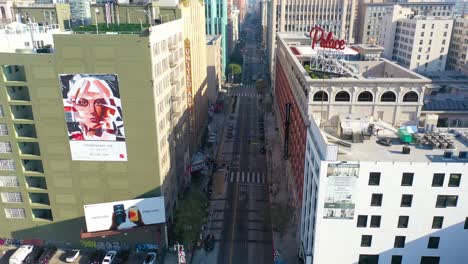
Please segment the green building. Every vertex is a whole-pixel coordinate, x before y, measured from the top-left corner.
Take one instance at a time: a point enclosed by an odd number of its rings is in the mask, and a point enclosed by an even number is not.
[[[164,223],[133,228],[129,231],[109,230],[89,232],[84,212],[85,205],[163,196],[166,221],[170,222],[180,186],[184,184],[184,173],[189,165],[188,146],[182,136],[186,128],[186,103],[183,50],[183,24],[181,19],[152,27],[138,34],[120,34],[126,32],[114,32],[110,34],[54,34],[54,48],[48,53],[0,53],[0,196],[0,238],[41,239],[48,243],[79,246],[89,242],[101,240],[124,243],[163,243],[165,234]],[[112,115],[114,127],[101,124],[111,124],[110,119],[100,119],[101,129],[94,129],[87,123],[102,117],[87,118],[81,110],[91,105],[92,111]],[[102,90],[94,93],[107,98],[83,100],[85,91],[111,86],[113,95],[108,95]],[[93,76],[90,86],[73,87],[85,78]]]

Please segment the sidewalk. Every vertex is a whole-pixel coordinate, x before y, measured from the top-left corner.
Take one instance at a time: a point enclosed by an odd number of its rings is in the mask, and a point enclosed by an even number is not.
[[[279,211],[283,211],[288,207],[289,193],[288,188],[287,175],[291,175],[292,172],[288,163],[283,158],[282,142],[280,134],[276,129],[277,126],[275,116],[270,112],[265,114],[265,121],[267,145],[267,165],[270,184],[270,190],[271,212]],[[288,220],[285,228],[278,228],[278,226],[273,225],[273,241],[274,249],[279,251],[280,259],[282,263],[289,264],[299,263],[297,256],[298,248],[298,242],[299,238],[296,236],[298,228],[297,223],[297,219]],[[288,217],[293,213],[284,212]],[[275,223],[272,216],[272,224]]]

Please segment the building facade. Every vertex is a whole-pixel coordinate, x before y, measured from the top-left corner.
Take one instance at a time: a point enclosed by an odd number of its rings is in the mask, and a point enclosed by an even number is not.
[[[363,4],[363,8],[359,20],[359,30],[357,36],[357,43],[372,44],[378,44],[380,41],[380,36],[383,29],[382,27],[385,25],[383,20],[386,13],[393,9],[395,4],[393,3],[385,2],[378,0]],[[451,2],[431,2],[409,2],[405,3],[401,2],[397,3],[400,7],[409,9],[413,11],[414,15],[421,16],[437,17],[450,19],[454,16],[455,3]]]
[[[392,10],[388,10],[383,22],[380,34],[380,45],[385,48],[383,55],[388,58],[396,61],[409,69],[420,72],[439,71],[444,71],[446,66],[447,58],[452,31],[453,19],[423,16],[415,16],[413,10],[396,5]]]
[[[69,1],[71,14],[72,24],[77,26],[82,25],[89,25],[91,22],[91,1],[87,0],[71,0]]]
[[[227,0],[205,0],[206,26],[206,35],[221,35],[223,56],[222,57],[222,71],[224,76],[227,65],[229,63],[228,54],[228,25]]]
[[[54,49],[44,54],[38,54],[32,50],[28,53],[1,53],[1,110],[2,144],[1,163],[0,191],[2,198],[0,220],[0,237],[21,239],[40,239],[51,244],[80,246],[80,239],[102,240],[101,236],[108,236],[107,240],[124,243],[153,243],[164,244],[164,228],[160,225],[140,227],[124,233],[114,229],[90,233],[88,220],[84,220],[84,206],[139,198],[164,197],[167,221],[171,221],[172,213],[178,194],[178,185],[187,180],[176,168],[189,166],[188,145],[178,139],[182,127],[186,126],[183,115],[187,107],[187,96],[185,84],[183,21],[178,20],[150,28],[146,35],[133,34],[100,35],[92,34],[70,35],[54,34]],[[77,127],[74,111],[81,114],[80,109],[88,105],[84,99],[73,100],[74,93],[65,91],[75,89],[65,78],[72,78],[77,81],[93,80],[88,88],[105,90],[112,89],[112,95],[106,91],[106,107],[113,108],[109,115],[118,115],[108,129],[93,132],[85,119]],[[186,159],[174,159],[179,148],[184,148]],[[95,144],[87,143],[88,137],[96,139]],[[112,134],[117,135],[116,141],[112,141]],[[69,99],[77,105],[69,105]]]
[[[223,56],[221,44],[222,40],[221,36],[217,35],[211,35],[206,37],[207,43],[207,67],[208,89],[207,96],[210,104],[214,104],[216,102],[217,92],[221,89],[222,81],[222,54]]]
[[[61,30],[69,29],[71,24],[71,18],[70,5],[66,3],[57,3],[55,4],[36,4],[25,6],[18,6],[14,5],[13,10],[17,18],[17,22],[26,23],[36,23],[40,25],[51,25],[58,24]]]
[[[468,57],[467,59],[468,51],[468,15],[464,18],[456,18],[454,21],[451,40],[450,45],[447,62],[447,70],[453,70],[463,72],[468,75]]]

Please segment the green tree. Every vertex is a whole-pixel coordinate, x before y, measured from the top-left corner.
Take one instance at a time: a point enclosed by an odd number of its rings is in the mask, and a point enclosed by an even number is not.
[[[191,246],[194,241],[196,241],[198,235],[201,229],[201,226],[206,222],[207,212],[207,198],[201,191],[196,189],[192,189],[185,195],[184,199],[180,200],[177,207],[175,211],[175,215],[174,220],[175,221],[174,228],[175,235],[177,240],[187,245]]]
[[[232,74],[237,75],[242,73],[242,66],[238,64],[234,63],[230,63],[232,64],[229,64],[228,69],[229,69],[229,73]]]

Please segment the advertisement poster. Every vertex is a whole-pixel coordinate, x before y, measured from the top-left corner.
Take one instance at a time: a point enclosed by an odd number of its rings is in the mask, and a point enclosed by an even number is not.
[[[123,116],[119,90],[119,84],[117,74],[63,74],[59,76],[70,145],[72,160],[91,161],[127,161],[125,138]]]
[[[112,230],[124,230],[136,227],[155,224],[164,223],[166,218],[165,214],[164,201],[164,197],[155,197],[151,198],[138,199],[105,203],[86,205],[84,205],[84,210],[86,222],[87,230],[89,232]]]
[[[347,163],[338,163],[334,164],[328,164],[326,190],[325,195],[324,214],[324,218],[333,219],[354,219],[354,214],[356,197],[355,191],[359,173],[359,164]]]

